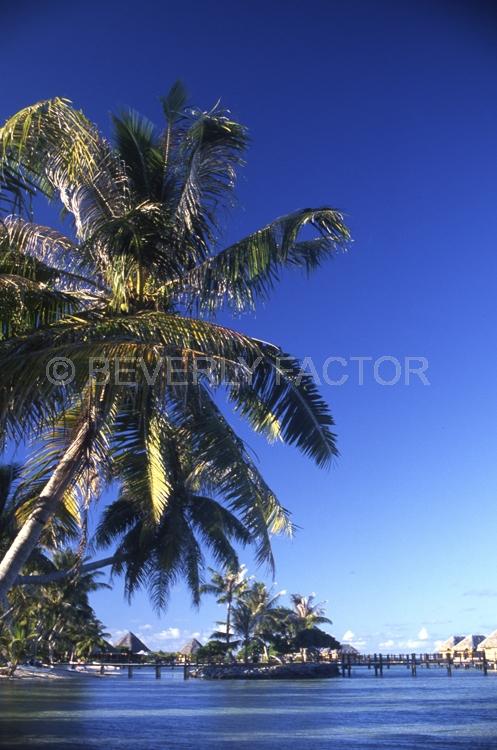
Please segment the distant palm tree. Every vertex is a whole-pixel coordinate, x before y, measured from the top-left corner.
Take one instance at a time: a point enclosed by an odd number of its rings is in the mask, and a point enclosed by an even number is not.
[[[283,592],[274,593],[261,582],[255,582],[240,595],[232,611],[233,631],[241,637],[244,651],[244,662],[247,663],[250,644],[255,641],[259,643],[262,648],[266,661],[268,657],[268,650],[264,635],[271,626],[274,618],[279,616],[276,605]]]
[[[56,582],[38,587],[34,595],[30,592],[26,597],[26,609],[30,610],[36,622],[37,642],[48,649],[49,660],[53,661],[55,652],[75,652],[79,642],[92,638],[97,646],[99,625],[89,601],[89,595],[94,592],[110,588],[109,584],[98,580],[103,574],[98,571],[85,571],[83,562],[78,554],[71,550],[62,550],[53,555],[50,571],[72,571],[71,575]]]
[[[294,638],[297,640],[302,632],[314,628],[319,624],[332,624],[332,620],[325,616],[324,604],[315,602],[315,595],[313,594],[306,596],[299,594],[292,594],[290,596],[293,607],[292,617],[290,619],[290,626],[293,631]],[[306,661],[307,648],[301,647],[301,653],[303,661]]]
[[[293,606],[294,618],[299,630],[307,629],[319,624],[332,624],[331,620],[325,616],[324,603],[319,603],[315,602],[315,595],[313,594],[306,596],[299,594],[291,594],[290,598]]]
[[[211,577],[210,583],[204,584],[201,588],[201,593],[207,593],[215,595],[218,604],[226,604],[227,611],[226,616],[225,632],[226,652],[229,656],[231,652],[231,640],[232,630],[231,615],[234,602],[246,591],[248,584],[246,573],[247,573],[246,566],[243,565],[236,569],[227,568],[224,572],[219,572],[211,568],[209,570]]]
[[[98,649],[105,651],[108,646],[106,640],[109,636],[104,626],[97,618],[93,618],[77,624],[69,635],[73,643],[73,651],[70,656],[70,661],[73,661],[74,656],[88,658]]]
[[[0,129],[0,206],[5,216],[0,223],[0,364],[3,386],[0,392],[0,429],[16,440],[45,431],[46,450],[30,459],[40,489],[33,508],[0,564],[0,605],[17,578],[67,491],[76,491],[90,499],[113,475],[108,446],[124,413],[129,431],[119,433],[119,442],[137,449],[146,471],[141,481],[158,524],[171,498],[172,483],[164,464],[169,428],[187,420],[203,445],[204,461],[225,461],[224,485],[234,510],[247,515],[260,537],[263,525],[278,532],[285,526],[285,514],[258,473],[241,442],[231,431],[212,398],[212,389],[224,385],[230,401],[258,432],[296,446],[323,466],[336,454],[333,420],[310,375],[301,373],[299,362],[283,353],[279,348],[213,322],[214,313],[224,307],[239,311],[252,309],[259,297],[268,297],[283,268],[296,266],[308,271],[316,267],[350,237],[340,214],[332,208],[305,208],[283,217],[216,254],[222,210],[231,204],[236,171],[247,142],[245,129],[217,108],[207,112],[187,108],[183,87],[175,85],[163,102],[166,124],[162,132],[135,112],[113,117],[115,146],[108,144],[84,115],[61,98],[37,103],[18,112]],[[21,210],[35,190],[61,203],[64,213],[72,218],[72,236],[33,223]],[[57,377],[47,377],[47,367],[66,357],[74,371],[62,386]],[[123,362],[133,375],[136,385],[123,384]],[[313,238],[300,236],[304,226],[316,230]],[[95,373],[95,362],[105,369]]]
[[[8,666],[6,672],[9,677],[13,676],[18,666],[29,654],[33,640],[36,636],[36,633],[30,631],[29,624],[25,621],[16,623],[12,630],[4,629],[0,635],[0,653],[8,662]]]

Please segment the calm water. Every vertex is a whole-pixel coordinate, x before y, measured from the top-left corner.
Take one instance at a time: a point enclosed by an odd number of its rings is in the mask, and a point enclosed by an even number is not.
[[[5,748],[88,748],[150,750],[189,748],[207,750],[269,750],[293,747],[303,750],[316,750],[364,748],[454,748],[497,749],[497,675],[458,671],[449,679],[442,670],[432,669],[412,678],[404,668],[388,670],[383,679],[376,679],[366,670],[350,679],[276,682],[220,682],[182,681],[179,671],[156,682],[151,672],[136,673],[131,682],[124,676],[36,685],[0,683],[0,747]]]

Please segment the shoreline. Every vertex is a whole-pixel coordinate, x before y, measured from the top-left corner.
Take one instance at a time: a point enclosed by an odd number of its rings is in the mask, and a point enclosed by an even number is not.
[[[83,671],[63,669],[55,667],[54,668],[46,667],[34,667],[23,665],[17,668],[14,675],[0,674],[0,684],[3,682],[18,682],[47,681],[62,680],[80,678],[100,678],[111,675],[102,675],[96,672],[90,671]]]

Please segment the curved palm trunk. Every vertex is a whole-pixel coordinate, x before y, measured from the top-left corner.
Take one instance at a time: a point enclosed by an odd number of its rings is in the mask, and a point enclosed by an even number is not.
[[[268,663],[269,663],[269,650],[267,645],[264,641],[263,643],[263,657],[265,662]]]
[[[18,533],[4,557],[0,563],[0,607],[5,609],[8,593],[15,583],[20,572],[38,543],[43,529],[54,514],[65,492],[80,469],[85,453],[85,449],[90,428],[87,421],[79,429],[71,442],[54,472],[39,495],[36,507]]]
[[[19,575],[15,581],[16,585],[45,585],[66,579],[74,575],[75,571],[74,569],[56,570],[46,574]],[[80,575],[107,567],[125,559],[125,556],[121,554],[114,554],[114,555],[87,563],[78,568],[77,572]]]

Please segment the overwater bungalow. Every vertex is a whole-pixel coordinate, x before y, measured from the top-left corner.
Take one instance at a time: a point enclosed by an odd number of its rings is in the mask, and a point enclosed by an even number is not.
[[[125,652],[130,655],[141,656],[151,653],[151,651],[135,634],[130,631],[125,635],[115,644],[115,648],[120,652]]]
[[[357,656],[359,655],[359,651],[353,646],[349,644],[343,644],[339,647],[338,652],[341,654],[348,654]]]
[[[182,647],[178,653],[178,660],[181,662],[189,662],[195,657],[202,645],[195,637],[189,641]]]
[[[470,657],[478,650],[481,642],[485,640],[485,636],[478,634],[469,634],[457,643],[455,645],[452,650],[452,655],[462,658],[466,658]]]
[[[485,653],[485,657],[490,661],[497,661],[497,630],[494,630],[489,636],[485,638],[479,643],[478,647],[478,651]]]
[[[346,658],[349,654],[353,662],[354,658],[359,656],[359,652],[356,648],[349,644],[341,644],[339,648],[330,649],[320,649],[321,653],[325,659],[334,660],[338,660],[345,656]]]
[[[451,635],[440,645],[438,650],[440,654],[447,655],[452,655],[455,646],[463,640],[464,640],[465,636],[461,635]]]

